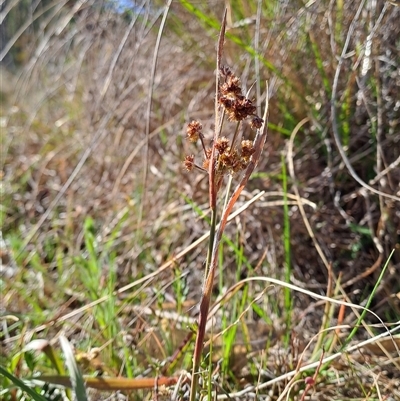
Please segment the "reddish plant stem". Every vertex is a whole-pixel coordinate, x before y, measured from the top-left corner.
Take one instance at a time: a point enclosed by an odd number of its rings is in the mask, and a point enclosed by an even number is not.
[[[209,237],[213,244],[211,260],[209,267],[209,271],[205,279],[202,298],[200,304],[200,310],[197,335],[194,352],[190,401],[196,400],[196,392],[198,380],[198,369],[200,364],[204,341],[210,303],[214,278],[217,266],[219,245],[230,214],[237,200],[248,181],[251,175],[258,163],[267,137],[268,96],[268,86],[266,87],[267,99],[263,118],[264,122],[263,125],[258,132],[254,142],[255,151],[242,179],[231,196],[222,214],[220,225],[215,235]],[[213,214],[213,224],[215,219],[215,214]],[[212,209],[212,212],[215,213],[216,209]]]

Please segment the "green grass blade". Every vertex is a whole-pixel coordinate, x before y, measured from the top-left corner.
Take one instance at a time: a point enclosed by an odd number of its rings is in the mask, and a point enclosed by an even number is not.
[[[284,240],[285,274],[285,281],[289,283],[291,276],[291,255],[290,232],[290,222],[288,202],[287,193],[287,173],[285,161],[282,157],[282,177],[283,197],[284,203],[283,208],[284,214],[284,231],[283,236]],[[287,329],[290,328],[291,322],[292,303],[292,299],[291,292],[289,288],[284,288],[284,302],[286,314]],[[287,336],[291,335],[289,329],[287,331]],[[286,340],[289,341],[289,336]]]
[[[23,381],[12,374],[6,369],[2,366],[0,364],[0,374],[7,378],[8,379],[13,383],[20,389],[26,393],[35,401],[47,401],[44,397],[39,394],[38,394],[32,389],[28,386]]]

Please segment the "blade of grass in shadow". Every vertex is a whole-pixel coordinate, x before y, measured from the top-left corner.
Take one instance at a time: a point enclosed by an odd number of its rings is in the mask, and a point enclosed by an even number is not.
[[[71,384],[76,396],[78,401],[88,401],[85,384],[82,374],[76,363],[73,351],[71,346],[66,337],[60,335],[60,344],[64,354],[66,363],[70,376]]]
[[[284,203],[283,206],[283,212],[284,226],[283,233],[284,247],[285,267],[284,265],[285,273],[285,280],[290,283],[291,275],[291,260],[290,227],[290,223],[287,191],[287,178],[288,176],[284,159],[282,158],[282,176],[283,198]],[[292,299],[291,292],[288,288],[284,288],[284,303],[286,314],[286,324],[285,343],[287,347],[289,344],[291,332],[290,327],[291,327],[292,305]]]

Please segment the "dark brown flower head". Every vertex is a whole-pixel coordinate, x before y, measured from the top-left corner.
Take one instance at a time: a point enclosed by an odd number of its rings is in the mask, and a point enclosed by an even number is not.
[[[255,113],[256,109],[256,107],[255,107],[250,99],[245,97],[241,97],[239,101],[240,107],[241,107],[246,110],[247,114],[248,115],[252,115]]]
[[[229,146],[224,153],[219,156],[219,160],[220,164],[221,165],[223,170],[227,170],[231,172],[231,173],[235,173],[241,170],[242,166],[241,159],[236,149],[232,150]]]
[[[187,131],[187,138],[192,142],[197,142],[197,141],[202,133],[202,125],[200,122],[193,120],[192,122],[188,124]]]
[[[231,168],[235,158],[233,151],[231,154],[231,149],[229,148],[227,148],[225,152],[219,156],[219,161],[223,166],[228,168],[229,169]]]
[[[228,117],[230,121],[241,121],[243,120],[250,115],[254,114],[256,110],[256,109],[255,105],[254,107],[251,100],[243,96],[240,96],[234,103],[232,108],[228,111]]]
[[[235,103],[235,100],[224,95],[223,95],[219,97],[219,101],[224,107],[228,112],[231,111]]]
[[[220,91],[221,95],[231,97],[241,96],[242,92],[240,85],[240,79],[234,75],[233,74],[229,76],[228,75],[226,82],[221,85],[220,87]]]
[[[205,146],[201,123],[197,121],[192,121],[187,127],[187,137],[192,142],[201,141],[204,157],[202,166],[206,171],[211,167],[215,168],[216,179],[214,184],[218,189],[223,181],[223,177],[228,173],[233,174],[238,172],[247,168],[255,151],[252,141],[248,140],[243,140],[238,148],[235,147],[239,125],[238,124],[233,139],[229,139],[223,136],[218,138],[212,145],[212,149],[206,149]],[[252,130],[261,128],[263,124],[263,120],[255,114],[257,109],[253,104],[252,100],[243,95],[240,80],[228,67],[222,66],[219,71],[221,82],[219,86],[218,99],[219,104],[223,106],[227,117],[229,121],[240,122],[250,117]],[[186,156],[184,163],[185,167],[189,172],[195,167],[201,169],[203,168],[194,163],[194,155]],[[214,150],[214,155],[212,159],[211,156]]]
[[[187,155],[185,158],[184,162],[184,166],[187,171],[189,171],[193,170],[194,166],[194,155]]]
[[[262,126],[264,121],[263,120],[263,119],[257,116],[254,116],[251,121],[250,125],[252,129],[260,129]]]
[[[224,137],[219,137],[215,144],[215,147],[219,154],[223,154],[227,149],[229,145],[229,141],[228,138]]]
[[[255,151],[255,149],[251,140],[243,140],[241,143],[241,153],[242,159],[247,160],[249,160],[251,156]]]

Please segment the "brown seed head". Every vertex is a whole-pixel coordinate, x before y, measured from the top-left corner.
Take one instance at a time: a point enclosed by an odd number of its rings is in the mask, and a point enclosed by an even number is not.
[[[228,147],[224,153],[220,155],[219,156],[219,162],[224,166],[230,168],[232,164],[232,156],[230,152],[230,148]]]
[[[250,115],[252,115],[256,112],[256,107],[254,106],[253,105],[251,100],[243,96],[240,96],[234,103],[232,107],[228,112],[228,117],[230,121],[241,121],[243,120]]]
[[[193,170],[194,166],[194,155],[187,155],[183,163],[186,170],[189,171]]]
[[[229,170],[232,174],[241,170],[241,159],[236,149],[232,150],[229,146],[224,153],[219,156],[219,160],[223,168]]]
[[[240,79],[234,75],[233,74],[228,76],[226,82],[220,86],[220,91],[221,95],[223,95],[231,97],[241,96],[242,92],[240,85]]]
[[[224,175],[228,173],[232,174],[241,171],[247,167],[251,158],[255,151],[253,144],[250,140],[243,140],[239,149],[229,147],[230,141],[225,137],[218,138],[211,149],[204,149],[204,139],[201,122],[193,121],[187,126],[187,137],[192,142],[196,142],[200,137],[204,152],[203,169],[209,169],[211,163],[215,170],[217,187],[221,184]],[[260,129],[264,121],[255,114],[256,108],[250,99],[242,95],[242,89],[240,85],[240,80],[228,67],[222,66],[219,72],[223,82],[219,87],[219,96],[218,101],[225,109],[229,120],[239,122],[251,116],[251,127],[254,129]],[[184,163],[185,168],[189,171],[198,166],[194,162],[194,155],[186,156]],[[211,160],[212,149],[216,150],[213,160]]]
[[[228,138],[224,137],[219,137],[215,144],[215,147],[219,154],[223,154],[227,149],[229,145],[229,141]]]
[[[231,98],[224,95],[223,95],[219,97],[219,103],[221,103],[225,109],[229,112],[231,111],[235,103],[235,100]]]
[[[253,146],[253,142],[250,140],[243,140],[241,143],[241,155],[244,160],[248,160],[255,151],[255,149]]]
[[[263,120],[263,119],[257,116],[254,116],[250,124],[251,128],[254,129],[259,129],[261,128],[264,121]]]
[[[188,124],[187,131],[187,138],[192,142],[197,142],[197,141],[202,133],[202,125],[200,122],[193,120],[192,122]]]

